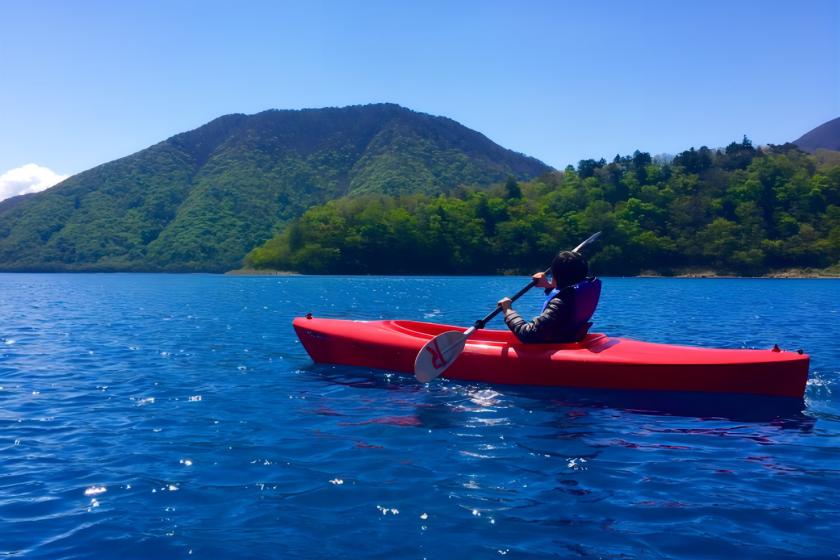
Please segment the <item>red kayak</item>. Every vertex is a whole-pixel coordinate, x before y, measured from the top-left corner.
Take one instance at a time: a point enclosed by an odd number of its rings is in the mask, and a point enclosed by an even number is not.
[[[651,343],[593,333],[589,334],[580,342],[567,344],[521,344],[510,331],[479,330],[469,338],[462,353],[442,376],[452,379],[499,384],[536,385],[599,389],[677,391],[749,394],[803,398],[808,374],[809,355],[778,350],[714,349]],[[460,327],[402,320],[356,321],[297,317],[293,323],[296,333],[314,362],[367,367],[409,373],[413,373],[416,356],[425,343],[435,336],[447,331],[465,331]]]

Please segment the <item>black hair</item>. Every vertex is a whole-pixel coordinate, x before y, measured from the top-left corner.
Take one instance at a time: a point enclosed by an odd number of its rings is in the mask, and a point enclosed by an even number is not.
[[[588,266],[587,262],[581,254],[570,251],[562,251],[556,255],[551,264],[551,271],[555,286],[559,289],[581,282],[588,276]]]

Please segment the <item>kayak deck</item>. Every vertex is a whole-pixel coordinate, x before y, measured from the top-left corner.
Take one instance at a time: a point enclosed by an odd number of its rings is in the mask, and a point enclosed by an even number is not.
[[[800,353],[768,350],[716,349],[651,343],[593,333],[589,334],[580,342],[567,344],[523,344],[508,330],[479,330],[469,338],[462,353],[443,376],[451,379],[502,384],[560,386],[580,388],[738,393],[802,398],[807,380],[809,357]],[[358,366],[413,373],[415,357],[425,343],[436,335],[449,331],[465,331],[462,327],[412,321],[355,321],[298,317],[292,323],[306,350],[315,362]]]

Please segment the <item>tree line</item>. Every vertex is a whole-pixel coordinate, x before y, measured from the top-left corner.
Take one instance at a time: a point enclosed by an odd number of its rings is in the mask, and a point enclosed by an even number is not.
[[[246,266],[329,274],[485,274],[530,272],[543,266],[559,248],[570,248],[595,231],[604,231],[592,264],[599,274],[630,275],[649,271],[666,274],[701,268],[723,273],[758,275],[777,269],[830,267],[840,263],[840,164],[803,153],[791,144],[758,148],[747,137],[722,149],[692,148],[667,161],[654,160],[649,153],[637,151],[627,156],[616,156],[612,161],[588,159],[522,184],[513,179],[489,188],[459,187],[446,195],[361,196],[340,198],[312,208],[286,225],[274,238],[247,254]]]

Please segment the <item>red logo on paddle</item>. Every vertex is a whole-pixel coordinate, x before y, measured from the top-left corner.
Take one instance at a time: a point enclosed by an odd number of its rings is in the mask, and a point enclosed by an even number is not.
[[[432,345],[426,346],[426,350],[432,354],[432,365],[436,370],[444,367],[447,363],[443,355],[438,346],[438,341],[434,340]]]

